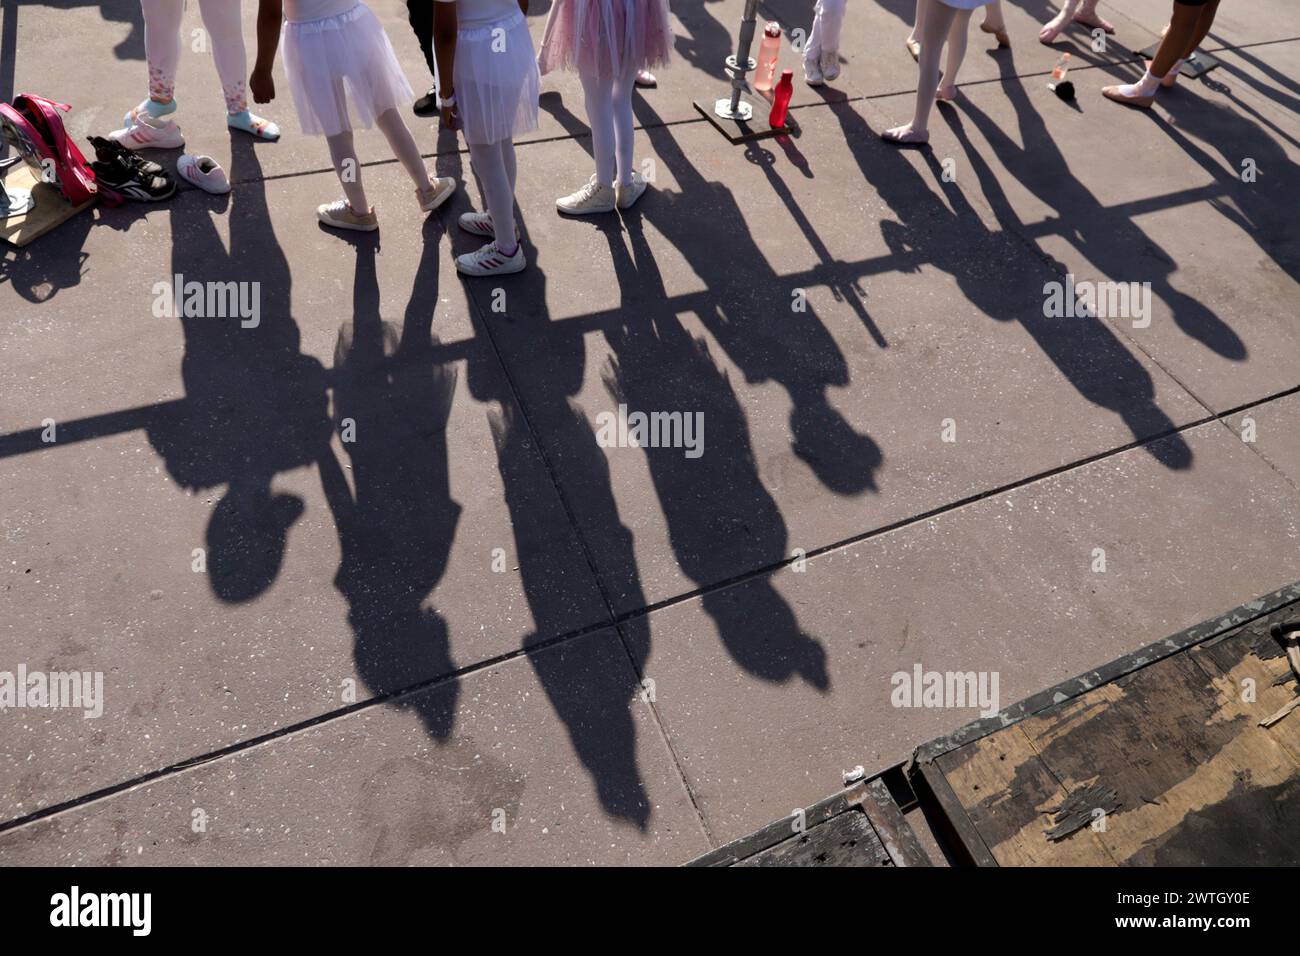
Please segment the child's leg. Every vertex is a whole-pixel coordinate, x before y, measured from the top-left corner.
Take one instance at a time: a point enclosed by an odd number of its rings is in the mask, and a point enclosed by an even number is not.
[[[1076,22],[1092,28],[1102,28],[1106,34],[1111,34],[1115,32],[1113,24],[1103,18],[1096,12],[1100,0],[1083,0],[1081,8],[1074,18]]]
[[[275,124],[251,113],[248,108],[246,82],[247,74],[247,61],[241,21],[241,3],[236,0],[199,0],[200,11],[204,26],[208,33],[214,62],[221,82],[226,108],[228,125],[266,139],[277,139],[280,131]]]
[[[822,32],[820,38],[821,52],[833,54],[838,52],[843,23],[845,18],[846,0],[818,0],[817,7],[818,11],[817,22],[821,24]]]
[[[928,141],[928,120],[935,101],[940,75],[939,65],[944,40],[958,11],[937,0],[919,0],[918,7],[919,38],[920,44],[918,89],[913,121],[909,124],[886,130],[883,136],[892,142],[911,143]]]
[[[181,51],[180,31],[183,13],[183,0],[141,0],[144,23],[144,39],[149,78],[149,97],[135,112],[143,110],[156,117],[172,112],[175,108],[174,97],[175,76]]]
[[[632,105],[632,95],[635,87],[636,69],[630,69],[622,76],[615,79],[612,89],[611,105],[614,124],[617,181],[619,185],[628,186],[633,182],[634,162],[634,134],[635,120]]]
[[[1219,0],[1211,0],[1201,7],[1198,21],[1191,40],[1183,52],[1183,59],[1190,57],[1205,39],[1213,25],[1219,4]]]
[[[1103,87],[1103,94],[1109,98],[1127,104],[1148,107],[1162,81],[1167,79],[1171,85],[1183,59],[1196,47],[1203,6],[1185,4],[1175,0],[1169,28],[1161,42],[1158,50],[1142,78],[1135,83]]]
[[[432,185],[427,169],[418,147],[409,129],[396,109],[390,109],[376,117],[376,124],[387,140],[395,156],[400,162],[418,190],[427,191]]]
[[[470,152],[473,168],[480,181],[486,206],[491,217],[498,250],[505,255],[513,255],[518,246],[515,236],[514,197],[508,166],[514,163],[506,159],[507,152],[513,157],[513,144],[509,139],[488,144],[470,144]]]
[[[806,39],[804,49],[804,62],[814,64],[819,63],[822,46],[822,39],[824,31],[822,4],[819,2],[814,5],[814,19]]]
[[[613,102],[613,84],[611,80],[581,73],[580,78],[584,89],[586,110],[592,134],[592,145],[596,168],[597,183],[604,186],[613,186],[616,172],[615,165],[615,124]]]
[[[984,15],[982,26],[986,32],[1000,32],[1005,31],[1005,20],[1001,0],[994,0],[984,7]]]
[[[505,167],[512,197],[516,190],[517,166],[515,151],[513,144],[513,140],[505,140],[501,142],[501,149]]]
[[[956,10],[947,35],[947,56],[941,85],[938,89],[938,98],[947,100],[955,96],[957,76],[965,56],[968,41],[969,23],[972,11],[968,10]]]
[[[356,155],[351,131],[345,131],[326,138],[332,162],[341,184],[345,195],[354,212],[364,215],[371,210],[363,187],[361,165]]]

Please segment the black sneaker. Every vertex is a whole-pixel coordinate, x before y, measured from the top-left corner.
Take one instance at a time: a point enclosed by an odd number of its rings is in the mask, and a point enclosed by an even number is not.
[[[436,87],[429,89],[427,93],[414,101],[413,108],[414,114],[421,117],[429,117],[436,116],[439,112],[437,105]]]
[[[147,159],[117,142],[98,136],[93,136],[88,139],[95,151],[97,161],[110,165],[119,161],[146,177],[164,175],[164,167],[158,163]]]
[[[176,183],[161,170],[155,174],[146,173],[123,157],[116,157],[109,161],[94,160],[91,164],[97,183],[127,199],[148,202],[169,198],[176,190]]]

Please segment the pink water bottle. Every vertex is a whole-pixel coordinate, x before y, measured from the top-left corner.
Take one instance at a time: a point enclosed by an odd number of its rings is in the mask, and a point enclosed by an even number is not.
[[[765,27],[757,58],[754,86],[755,90],[761,93],[767,93],[772,90],[781,46],[781,29],[777,22],[768,22]]]
[[[793,70],[787,69],[782,71],[781,78],[775,89],[772,108],[769,117],[769,126],[773,129],[785,128],[789,104],[793,91]]]

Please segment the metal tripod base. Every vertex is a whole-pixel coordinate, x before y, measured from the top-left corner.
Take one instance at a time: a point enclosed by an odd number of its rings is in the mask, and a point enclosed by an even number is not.
[[[742,100],[738,103],[734,112],[731,107],[731,97],[727,97],[716,100],[714,114],[720,118],[732,121],[748,123],[753,119],[753,110],[752,105]]]

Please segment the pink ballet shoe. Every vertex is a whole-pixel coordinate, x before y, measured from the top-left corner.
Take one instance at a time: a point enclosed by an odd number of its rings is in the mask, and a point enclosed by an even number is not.
[[[1102,92],[1105,97],[1113,101],[1135,108],[1149,109],[1153,105],[1155,97],[1151,96],[1128,95],[1123,92],[1123,87],[1119,85],[1103,87]]]
[[[928,143],[929,136],[928,131],[913,131],[910,123],[903,126],[896,127],[882,131],[880,135],[882,139],[896,145],[920,145]]]
[[[905,41],[905,45],[909,53],[914,61],[919,61],[920,43],[916,39],[909,38]]]

